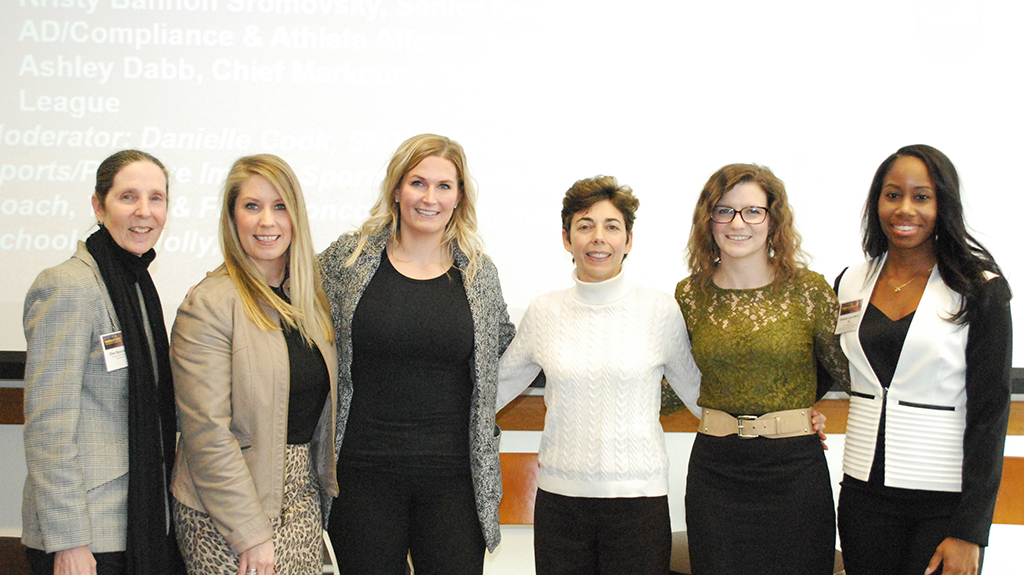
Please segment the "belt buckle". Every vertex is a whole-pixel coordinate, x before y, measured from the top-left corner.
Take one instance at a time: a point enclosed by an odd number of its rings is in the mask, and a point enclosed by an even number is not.
[[[758,416],[748,415],[741,415],[736,417],[737,421],[737,434],[740,439],[747,439],[758,438],[760,435],[752,433],[748,434],[744,433],[744,428],[743,421],[754,421],[758,419]]]

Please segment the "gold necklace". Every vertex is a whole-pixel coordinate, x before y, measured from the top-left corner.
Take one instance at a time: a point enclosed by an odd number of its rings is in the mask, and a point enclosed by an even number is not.
[[[904,283],[898,286],[893,287],[895,293],[899,293],[901,290],[912,282],[920,277],[926,277],[930,275],[932,270],[934,269],[934,265],[928,270],[927,274],[923,274],[919,273],[915,274],[911,279]],[[887,280],[889,284],[892,288],[892,284],[891,280]]]
[[[901,286],[894,287],[894,293],[898,293],[905,287],[910,283],[914,281],[918,276],[917,277],[916,275],[906,282],[900,285]],[[890,285],[891,287],[891,283],[890,281]]]

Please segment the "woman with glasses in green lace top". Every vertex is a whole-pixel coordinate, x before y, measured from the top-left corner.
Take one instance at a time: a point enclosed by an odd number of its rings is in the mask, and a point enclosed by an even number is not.
[[[834,333],[838,309],[837,298],[823,276],[806,268],[783,183],[766,167],[734,163],[718,170],[703,188],[696,207],[688,246],[691,275],[677,285],[676,296],[687,324],[695,360],[703,375],[699,401],[701,421],[689,463],[686,491],[686,517],[693,573],[772,573],[831,574],[834,559],[835,515],[830,479],[822,447],[811,421],[811,407],[836,380],[849,381],[847,364]],[[818,377],[821,365],[830,376]]]

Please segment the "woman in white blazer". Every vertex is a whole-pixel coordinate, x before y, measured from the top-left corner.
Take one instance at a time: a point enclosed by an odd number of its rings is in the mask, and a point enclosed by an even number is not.
[[[850,575],[881,573],[921,573],[970,574],[979,573],[1000,480],[1004,440],[1009,415],[1011,350],[1010,288],[990,253],[966,231],[956,169],[945,155],[928,145],[903,147],[883,162],[875,174],[864,210],[863,250],[871,260],[845,270],[837,281],[841,310],[838,331],[851,368],[852,393],[844,456],[844,476],[837,514],[845,566]]]

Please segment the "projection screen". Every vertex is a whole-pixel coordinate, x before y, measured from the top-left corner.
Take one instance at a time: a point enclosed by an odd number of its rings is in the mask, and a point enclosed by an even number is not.
[[[233,159],[265,151],[283,156],[301,177],[318,251],[365,219],[391,153],[405,138],[424,131],[445,134],[463,143],[480,190],[479,223],[514,319],[541,293],[570,285],[571,258],[561,245],[559,211],[562,194],[576,179],[606,173],[633,187],[641,202],[627,268],[636,281],[669,291],[687,274],[684,250],[697,193],[710,174],[726,162],[767,164],[787,184],[811,267],[832,280],[845,266],[861,261],[860,220],[868,185],[878,163],[903,144],[928,143],[948,153],[960,171],[969,225],[997,259],[1013,286],[1024,272],[1016,214],[1020,182],[1004,174],[1022,161],[1021,61],[1023,4],[1007,1],[766,2],[458,0],[5,0],[0,21],[0,267],[0,350],[25,350],[21,319],[24,295],[38,272],[64,260],[96,227],[89,200],[98,162],[118,148],[141,148],[159,157],[172,171],[170,215],[152,269],[169,323],[188,288],[221,263],[216,227],[223,178]],[[1024,367],[1024,346],[1018,346],[1013,364]]]

